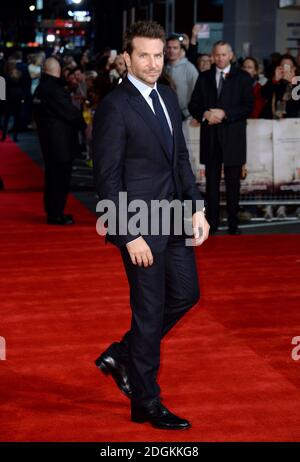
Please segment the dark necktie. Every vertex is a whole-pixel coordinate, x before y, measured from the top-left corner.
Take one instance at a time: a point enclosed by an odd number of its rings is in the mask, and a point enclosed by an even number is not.
[[[219,99],[222,91],[224,80],[224,72],[222,71],[221,70],[219,82],[217,90],[218,97]]]
[[[167,119],[162,106],[159,100],[159,96],[156,90],[153,89],[150,94],[151,99],[152,99],[154,111],[157,118],[158,119],[161,130],[168,149],[168,153],[170,157],[170,159],[172,159],[173,153],[173,138]]]

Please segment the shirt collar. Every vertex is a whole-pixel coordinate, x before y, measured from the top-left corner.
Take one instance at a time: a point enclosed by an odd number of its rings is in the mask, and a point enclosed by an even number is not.
[[[231,68],[231,64],[229,64],[226,68],[222,69],[218,69],[220,68],[216,67],[217,74],[221,74],[219,73],[223,72],[223,75],[229,74]]]
[[[157,85],[156,81],[154,87],[152,87],[144,83],[132,75],[129,72],[127,76],[130,81],[139,91],[143,96],[145,98],[149,97],[150,94],[153,89],[157,91]]]

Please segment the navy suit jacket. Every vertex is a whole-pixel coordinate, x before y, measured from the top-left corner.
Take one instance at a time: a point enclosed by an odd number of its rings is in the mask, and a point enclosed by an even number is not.
[[[196,209],[196,200],[202,200],[202,196],[198,190],[190,164],[189,155],[182,130],[182,122],[180,110],[175,92],[167,86],[158,84],[157,88],[167,108],[173,128],[174,150],[172,159],[170,159],[165,141],[158,120],[142,95],[132,83],[126,78],[121,84],[101,101],[95,113],[93,127],[93,158],[96,189],[100,199],[111,199],[118,210],[119,204],[118,196],[120,191],[126,191],[128,195],[128,202],[135,199],[142,199],[148,204],[153,198],[158,200],[176,198],[181,200],[188,199],[193,202],[193,213]],[[155,236],[142,234],[152,251],[161,251],[167,243],[168,236],[159,235]],[[107,239],[119,247],[135,239],[138,235],[110,235],[108,230]]]

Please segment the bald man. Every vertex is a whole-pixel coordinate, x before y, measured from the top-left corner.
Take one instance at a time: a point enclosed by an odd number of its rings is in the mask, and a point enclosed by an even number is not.
[[[74,223],[73,217],[64,213],[69,190],[73,160],[79,153],[80,148],[78,135],[79,131],[85,129],[85,123],[80,112],[72,103],[70,96],[63,86],[61,78],[61,67],[58,61],[54,58],[50,57],[45,62],[40,82],[34,94],[34,116],[37,126],[39,139],[45,164],[44,206],[47,223],[51,225],[69,225]]]
[[[240,235],[241,231],[238,225],[238,219],[240,188],[240,180],[242,167],[246,162],[246,121],[253,109],[253,82],[249,75],[232,64],[234,55],[230,44],[224,41],[219,41],[214,44],[212,54],[214,64],[211,69],[200,73],[190,101],[189,108],[191,115],[201,123],[200,152],[200,162],[205,165],[207,215],[210,226],[210,234],[215,234],[218,230],[220,219],[219,213],[220,203],[220,185],[222,166],[224,166],[228,230],[229,235]]]

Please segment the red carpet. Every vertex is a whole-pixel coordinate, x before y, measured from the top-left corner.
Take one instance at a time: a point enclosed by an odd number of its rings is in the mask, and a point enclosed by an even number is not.
[[[129,325],[130,314],[126,281],[118,251],[110,245],[105,246],[95,230],[95,218],[75,198],[70,198],[68,212],[75,215],[77,222],[73,228],[50,227],[44,224],[41,189],[43,173],[30,159],[10,141],[0,146],[0,173],[8,190],[0,193],[1,317],[0,336],[5,337],[7,345],[7,360],[0,362],[0,441],[300,441],[300,361],[293,361],[291,339],[300,335],[300,237],[296,235],[222,237],[212,237],[197,253],[203,297],[199,306],[194,308],[171,333],[163,343],[160,382],[165,404],[180,415],[191,418],[193,429],[182,432],[156,430],[149,425],[140,425],[129,422],[129,401],[119,393],[111,379],[100,374],[93,364],[94,359],[111,342],[118,339]]]

